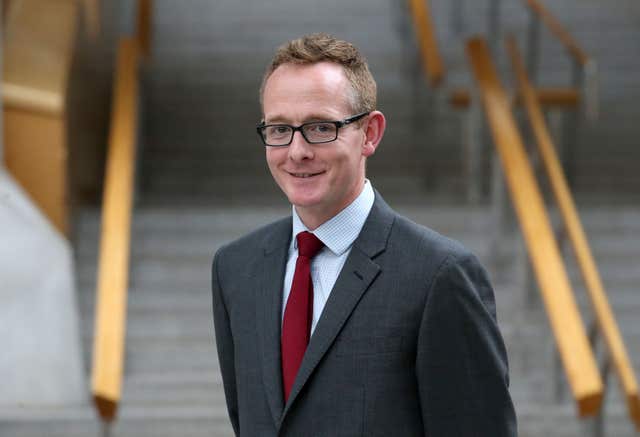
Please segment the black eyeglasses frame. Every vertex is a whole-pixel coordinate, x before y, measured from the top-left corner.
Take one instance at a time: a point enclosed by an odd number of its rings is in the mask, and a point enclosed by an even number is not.
[[[312,144],[320,144],[332,142],[338,139],[338,130],[363,118],[371,113],[371,111],[366,111],[338,121],[315,121],[304,123],[296,127],[291,125],[280,123],[266,125],[264,121],[257,125],[256,128],[258,134],[265,146],[272,147],[286,147],[291,144],[296,131],[299,131],[307,143]],[[306,136],[303,130],[304,127],[315,123],[329,123],[336,126],[335,138],[324,141],[310,141]],[[274,127],[276,126],[280,126],[292,128],[291,137],[288,143],[275,145],[268,144],[263,134],[265,128],[270,127]]]

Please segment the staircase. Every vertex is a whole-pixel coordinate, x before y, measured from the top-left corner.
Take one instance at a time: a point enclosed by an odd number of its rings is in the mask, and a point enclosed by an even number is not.
[[[134,222],[131,282],[128,308],[127,347],[123,401],[111,436],[159,437],[170,436],[232,436],[227,417],[214,343],[210,296],[210,264],[213,252],[229,240],[289,212],[287,205],[280,201],[278,207],[197,207],[172,208],[147,206],[139,208]],[[386,198],[401,212],[414,220],[460,240],[478,255],[491,274],[495,288],[499,322],[505,338],[510,359],[511,388],[522,437],[549,435],[557,437],[583,436],[582,424],[576,419],[574,403],[564,386],[564,400],[555,401],[553,341],[545,314],[537,295],[531,301],[525,291],[525,252],[518,234],[503,237],[501,246],[503,262],[496,266],[489,251],[493,226],[492,216],[486,207],[453,206],[424,199],[424,206],[407,203],[400,198]],[[637,261],[640,257],[640,207],[606,207],[583,207],[583,217],[605,283],[610,291],[610,299],[637,373],[640,366],[640,326],[637,321],[640,302],[637,298],[637,287],[640,277]],[[99,423],[90,403],[77,408],[0,411],[0,435],[20,437],[74,437],[99,435]],[[90,363],[93,325],[98,211],[88,209],[79,214],[76,231],[76,259],[86,363]],[[634,437],[616,381],[611,377],[606,414],[608,436]],[[578,286],[576,290],[585,314],[590,314],[584,290]],[[573,284],[580,284],[578,268],[569,264]]]
[[[517,232],[501,238],[502,261],[496,262],[489,251],[494,221],[487,205],[467,206],[461,200],[465,189],[461,174],[461,128],[463,115],[448,107],[445,93],[428,93],[418,69],[410,21],[398,3],[387,0],[335,2],[192,0],[187,7],[180,2],[158,2],[155,14],[154,56],[145,68],[143,126],[138,205],[134,216],[123,401],[111,436],[231,436],[215,349],[210,297],[210,263],[216,248],[252,229],[289,213],[289,207],[270,177],[254,127],[260,116],[257,94],[262,71],[275,47],[283,41],[313,31],[327,31],[354,42],[367,55],[380,89],[379,106],[389,119],[388,134],[369,167],[370,178],[392,206],[410,218],[460,240],[477,254],[493,276],[499,321],[510,356],[512,394],[522,437],[586,435],[565,385],[561,401],[554,398],[554,340],[537,294],[530,298],[525,290],[525,251]],[[551,5],[601,66],[601,118],[597,125],[582,126],[577,178],[578,205],[635,370],[640,375],[640,336],[638,286],[640,282],[640,207],[633,203],[639,194],[638,152],[640,80],[637,57],[620,53],[640,54],[632,43],[640,38],[639,14],[627,13],[634,1],[622,0],[612,8],[593,0],[557,0]],[[102,428],[88,399],[86,404],[75,408],[0,409],[0,436],[33,437],[99,436]],[[74,235],[85,360],[89,373],[92,347],[99,210],[87,207],[78,213]],[[452,86],[470,84],[461,39],[449,30],[446,0],[432,0]],[[634,437],[616,381],[612,376],[606,403],[607,436]],[[543,42],[543,82],[564,81],[560,49],[550,41]],[[527,17],[518,1],[504,2],[503,23],[523,35]],[[465,2],[470,31],[484,32],[484,2]],[[591,314],[577,267],[570,262],[570,274],[584,315]],[[597,26],[605,26],[609,34],[603,36]]]
[[[264,150],[253,128],[261,117],[257,94],[263,71],[276,47],[289,39],[314,31],[326,31],[355,43],[367,57],[380,89],[379,106],[389,120],[386,136],[368,168],[384,194],[431,194],[462,198],[466,181],[462,180],[463,121],[466,114],[447,105],[448,89],[471,85],[463,40],[474,33],[487,33],[489,1],[463,2],[466,31],[456,35],[450,24],[450,0],[430,0],[447,73],[445,90],[430,93],[421,74],[411,20],[403,3],[386,0],[357,1],[342,3],[284,0],[271,1],[193,0],[188,6],[170,1],[155,9],[154,55],[146,70],[144,144],[141,184],[144,203],[156,205],[231,203],[243,202],[246,195],[272,199],[278,192],[264,163]],[[557,0],[548,6],[599,65],[600,119],[595,123],[582,122],[576,157],[576,192],[637,202],[640,184],[640,174],[635,169],[640,161],[640,150],[636,145],[640,132],[640,104],[639,54],[636,42],[640,37],[640,15],[632,11],[635,0],[621,0],[609,8],[599,0]],[[549,86],[570,85],[570,65],[560,44],[542,29],[540,83]],[[529,15],[523,0],[502,0],[502,31],[514,31],[524,43]],[[498,51],[500,64],[507,65],[501,40]],[[510,69],[503,67],[503,79],[510,80]],[[484,164],[488,174],[488,146]],[[481,183],[488,192],[488,176]]]

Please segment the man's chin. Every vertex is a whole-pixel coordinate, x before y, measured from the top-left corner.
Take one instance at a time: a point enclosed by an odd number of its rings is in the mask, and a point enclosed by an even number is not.
[[[315,199],[309,198],[303,198],[297,197],[291,196],[293,197],[288,197],[290,203],[296,207],[299,208],[309,209],[320,204],[320,202]]]
[[[319,193],[287,193],[287,197],[290,203],[298,208],[310,209],[314,209],[322,204],[322,196],[319,195]]]

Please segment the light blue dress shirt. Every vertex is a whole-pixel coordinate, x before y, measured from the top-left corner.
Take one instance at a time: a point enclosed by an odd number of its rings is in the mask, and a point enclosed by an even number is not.
[[[313,333],[332,289],[356,239],[360,232],[373,205],[375,197],[373,189],[369,181],[365,180],[364,188],[358,197],[349,205],[335,216],[311,232],[322,241],[325,246],[313,259],[311,265],[311,274],[314,292],[313,305],[313,317],[311,331]],[[292,284],[298,252],[296,238],[298,232],[309,231],[298,215],[294,207],[292,207],[292,237],[289,249],[284,281],[282,316],[283,317]]]

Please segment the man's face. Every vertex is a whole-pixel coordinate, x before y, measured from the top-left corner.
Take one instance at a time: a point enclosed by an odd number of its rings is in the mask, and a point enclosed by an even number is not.
[[[365,170],[365,157],[373,153],[370,147],[366,147],[366,138],[363,128],[356,123],[340,128],[336,141],[320,144],[308,144],[299,132],[295,132],[291,145],[283,147],[266,147],[266,158],[273,177],[306,224],[311,221],[319,225],[349,205],[359,194],[364,184]],[[350,86],[340,65],[325,62],[311,65],[284,64],[278,67],[269,78],[264,89],[263,100],[264,120],[266,124],[281,123],[297,126],[305,122],[342,120],[353,115],[349,104]]]

